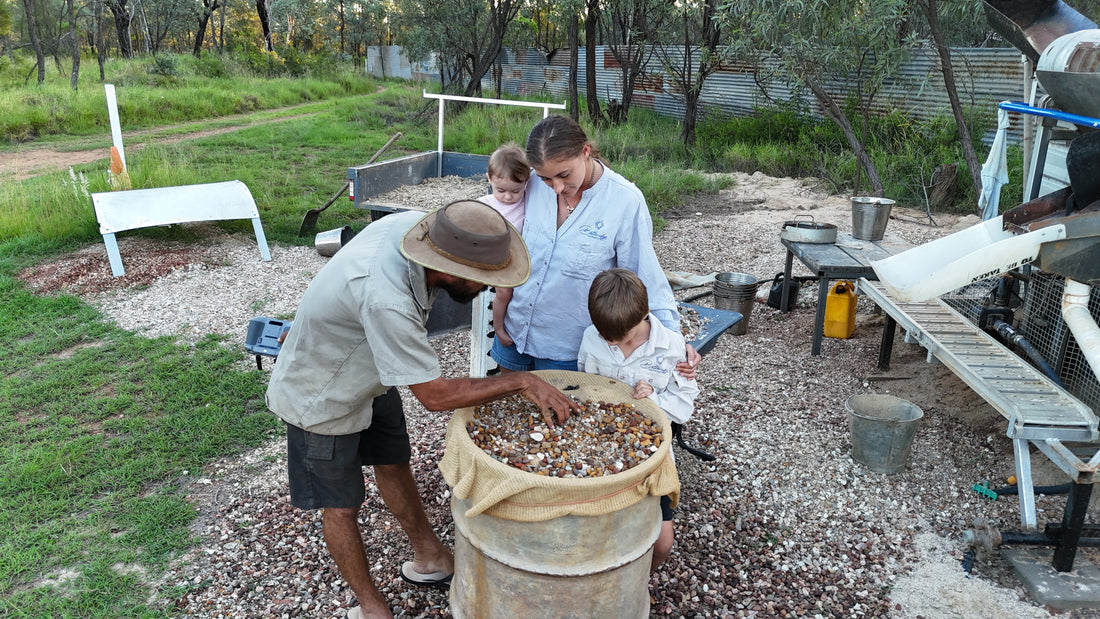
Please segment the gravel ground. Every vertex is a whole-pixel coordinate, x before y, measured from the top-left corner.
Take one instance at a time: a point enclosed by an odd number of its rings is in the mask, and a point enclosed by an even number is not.
[[[1020,530],[1015,500],[988,501],[969,489],[977,481],[1000,485],[1014,468],[1004,420],[946,369],[925,363],[924,351],[897,338],[891,372],[874,369],[883,317],[861,298],[855,333],[849,340],[825,339],[820,357],[809,355],[815,299],[805,286],[795,311],[785,314],[757,302],[745,336],[723,335],[700,367],[697,409],[684,434],[688,442],[719,456],[706,464],[677,449],[682,491],[676,514],[676,547],[650,583],[652,617],[1049,617],[1051,613],[1033,603],[998,553],[979,557],[969,575],[962,569],[962,534],[976,517],[1001,528]],[[180,477],[200,514],[192,528],[198,545],[175,561],[161,580],[151,584],[151,602],[191,617],[342,617],[355,600],[324,548],[318,514],[295,510],[288,503],[282,440]],[[311,277],[326,261],[310,248],[272,247],[273,262],[261,262],[252,238],[220,236],[211,228],[203,245],[168,244],[130,237],[119,239],[128,276],[113,279],[100,244],[26,273],[24,278],[43,292],[61,289],[81,295],[123,327],[151,335],[171,334],[186,340],[208,332],[225,335],[228,345],[241,347],[247,322],[256,315],[290,315]],[[783,268],[784,252],[778,237],[782,222],[801,214],[851,230],[847,198],[819,193],[811,181],[738,174],[735,187],[679,208],[654,242],[665,269],[702,274],[727,271],[751,273],[766,281]],[[875,474],[853,461],[844,402],[850,394],[891,393],[920,405],[925,412],[906,471],[895,475]],[[407,586],[397,572],[412,551],[369,477],[361,520],[376,581],[399,617],[450,616],[445,592]],[[448,489],[435,465],[442,456],[447,414],[428,413],[403,389],[414,449],[414,467],[429,514],[446,544],[454,544]],[[895,208],[886,235],[915,245],[975,223],[977,219],[938,215],[933,226],[922,211]],[[468,371],[469,332],[457,332],[432,340],[448,376]],[[1039,522],[1060,520],[1063,499],[1039,497]],[[1094,611],[1073,611],[1058,616],[1095,617]],[[1036,484],[1049,474],[1036,459]],[[698,287],[677,292],[680,299],[707,289]],[[255,366],[242,349],[242,367]]]

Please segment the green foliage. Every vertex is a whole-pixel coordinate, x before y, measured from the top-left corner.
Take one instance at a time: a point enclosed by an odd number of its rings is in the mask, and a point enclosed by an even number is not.
[[[762,172],[771,176],[820,177],[836,192],[858,193],[868,190],[867,180],[841,131],[835,123],[818,120],[790,105],[772,109],[757,109],[751,116],[708,118],[699,124],[693,162],[697,167],[718,171]],[[935,169],[946,164],[958,164],[958,193],[952,210],[967,212],[973,211],[978,200],[971,186],[953,120],[943,115],[924,122],[918,122],[900,113],[892,113],[882,117],[873,117],[865,127],[861,117],[853,116],[857,135],[866,136],[867,147],[885,185],[885,194],[903,204],[924,207]],[[973,134],[979,136],[990,126],[990,116],[975,115]],[[981,144],[974,144],[978,152],[984,150]]]
[[[107,82],[116,86],[120,119],[124,132],[169,123],[211,119],[244,112],[282,107],[344,95],[366,94],[375,91],[375,82],[352,63],[338,64],[332,56],[294,56],[300,79],[289,78],[285,69],[253,71],[247,61],[208,54],[199,59],[189,55],[160,54],[155,57],[110,61],[106,66]],[[0,71],[0,145],[25,142],[55,135],[109,135],[104,89],[95,71],[81,71],[81,89],[73,93],[66,77],[48,71],[49,80],[42,87],[24,88],[19,70],[32,65],[18,61],[7,70]],[[268,55],[253,48],[263,59],[263,66],[283,66],[277,54]]]
[[[175,54],[163,53],[153,57],[153,61],[148,70],[151,74],[165,78],[169,84],[178,76],[178,63]]]

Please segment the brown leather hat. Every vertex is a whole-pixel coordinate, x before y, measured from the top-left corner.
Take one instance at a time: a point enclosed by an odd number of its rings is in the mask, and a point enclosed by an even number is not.
[[[459,200],[429,213],[419,221],[405,234],[401,248],[403,255],[426,268],[487,285],[510,288],[524,283],[530,275],[529,253],[519,233],[499,212],[477,200]]]

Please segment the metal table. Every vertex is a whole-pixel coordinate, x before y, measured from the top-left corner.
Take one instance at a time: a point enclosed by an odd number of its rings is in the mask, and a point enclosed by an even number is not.
[[[849,233],[840,232],[835,244],[794,242],[780,239],[787,250],[784,273],[782,298],[779,308],[787,308],[792,271],[793,258],[797,257],[818,279],[818,295],[811,354],[815,356],[820,353],[826,302],[831,280],[850,279],[853,283],[860,278],[877,279],[870,262],[883,259],[910,248],[908,244],[891,241],[869,241],[856,239]]]

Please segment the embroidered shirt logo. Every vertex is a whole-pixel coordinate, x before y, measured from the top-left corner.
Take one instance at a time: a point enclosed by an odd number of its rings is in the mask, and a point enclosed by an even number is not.
[[[604,221],[601,219],[596,222],[592,225],[585,225],[580,228],[581,233],[591,238],[599,240],[607,240],[607,235],[602,233],[601,231],[604,226]]]

